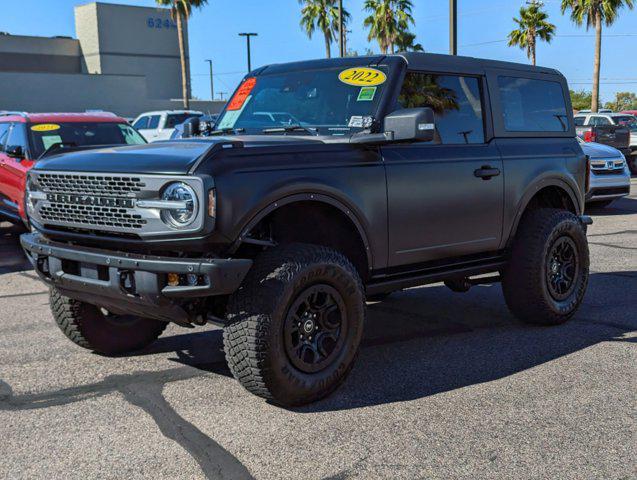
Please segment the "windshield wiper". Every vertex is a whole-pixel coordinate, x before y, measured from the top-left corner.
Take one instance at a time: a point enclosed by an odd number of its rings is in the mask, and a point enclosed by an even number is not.
[[[60,149],[72,147],[77,147],[77,144],[74,142],[56,142],[52,144],[40,155],[39,159],[40,158],[42,158],[48,155],[48,154]]]
[[[208,134],[210,135],[208,136],[214,136],[232,134],[244,133],[246,129],[242,128],[224,128],[222,129],[214,130]]]
[[[296,124],[294,125],[283,126],[281,127],[267,128],[262,130],[262,133],[267,134],[285,133],[300,132],[304,132],[308,133],[312,135],[318,136],[318,131],[315,129],[313,129]]]

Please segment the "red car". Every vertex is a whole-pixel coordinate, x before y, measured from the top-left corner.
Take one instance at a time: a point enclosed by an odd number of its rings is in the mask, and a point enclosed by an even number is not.
[[[35,162],[47,156],[77,149],[96,148],[102,146],[141,144],[146,142],[140,134],[122,118],[109,113],[41,113],[31,114],[19,112],[0,112],[0,218],[15,223],[28,223],[24,202],[26,175]]]

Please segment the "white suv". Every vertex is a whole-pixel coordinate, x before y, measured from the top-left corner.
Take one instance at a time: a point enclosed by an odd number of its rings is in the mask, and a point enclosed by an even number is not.
[[[160,140],[169,140],[176,126],[182,123],[187,119],[193,117],[202,117],[204,112],[187,110],[166,110],[164,111],[155,111],[143,113],[136,118],[133,123],[133,127],[140,132],[148,142],[152,142]]]

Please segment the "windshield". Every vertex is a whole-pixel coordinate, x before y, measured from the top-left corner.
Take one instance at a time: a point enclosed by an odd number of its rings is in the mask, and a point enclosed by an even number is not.
[[[377,110],[387,77],[387,68],[371,68],[357,67],[291,72],[251,77],[244,81],[231,99],[217,125],[219,130],[232,129],[254,134],[270,129],[285,131],[285,127],[300,126],[308,130],[304,133],[317,133],[323,135],[348,135],[370,127]]]
[[[637,133],[637,117],[630,115],[624,116],[615,116],[614,118],[617,124],[624,126],[628,128],[632,131]]]
[[[34,158],[38,158],[52,146],[61,144],[73,147],[105,145],[134,145],[147,143],[132,126],[123,123],[105,122],[101,123],[95,122],[68,122],[62,123],[30,124],[28,129],[31,149]]]

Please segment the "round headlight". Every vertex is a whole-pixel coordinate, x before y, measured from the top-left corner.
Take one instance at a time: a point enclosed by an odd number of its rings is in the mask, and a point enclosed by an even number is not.
[[[195,191],[189,186],[182,182],[176,182],[168,185],[164,190],[162,196],[162,200],[166,201],[177,202],[181,204],[178,208],[162,210],[162,220],[167,224],[176,228],[183,228],[191,224],[196,218],[198,207],[197,197]]]

